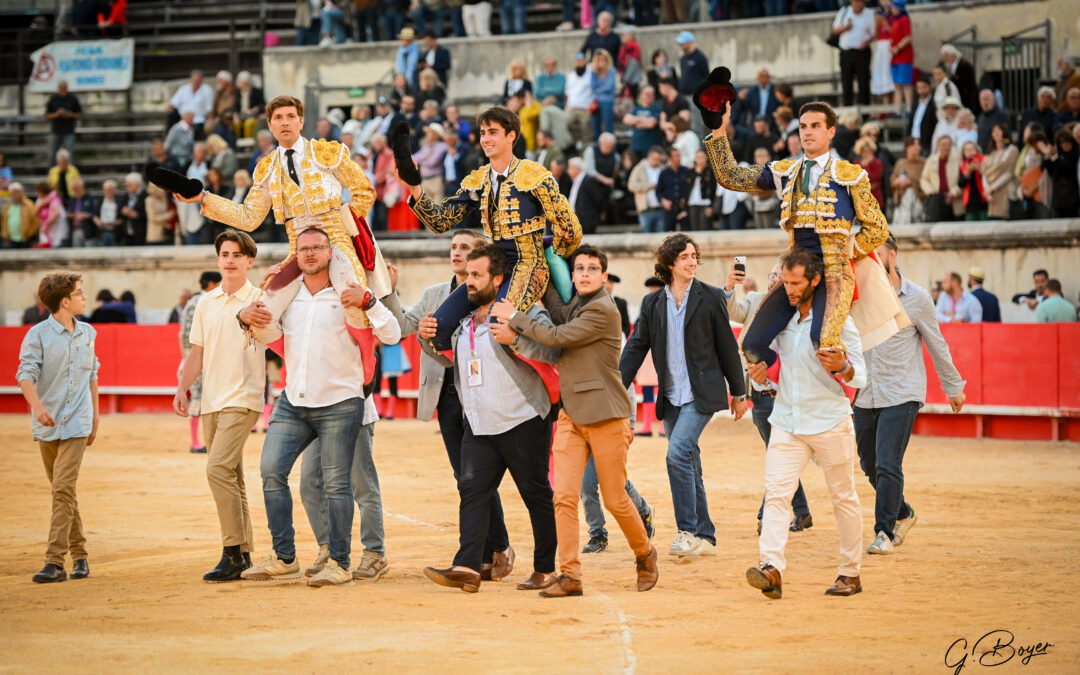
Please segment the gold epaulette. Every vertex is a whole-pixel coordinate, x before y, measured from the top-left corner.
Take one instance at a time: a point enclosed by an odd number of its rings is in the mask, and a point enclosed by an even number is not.
[[[771,169],[774,174],[784,176],[788,176],[797,163],[797,160],[787,159],[783,160],[779,160],[771,163]]]
[[[342,150],[343,146],[338,142],[325,140],[311,140],[313,152],[313,156],[317,164],[329,169],[336,168],[342,159]]]
[[[544,178],[551,173],[541,165],[531,160],[521,160],[518,165],[515,175],[515,185],[519,190],[528,191],[535,189]]]
[[[471,191],[476,190],[481,190],[483,187],[485,175],[491,168],[487,165],[484,166],[473,171],[461,181],[461,187]]]
[[[265,179],[270,170],[276,150],[265,157],[258,162],[253,177],[253,183],[257,185]]]
[[[833,163],[832,173],[834,180],[841,185],[849,186],[854,185],[859,182],[866,173],[862,166],[843,160]]]

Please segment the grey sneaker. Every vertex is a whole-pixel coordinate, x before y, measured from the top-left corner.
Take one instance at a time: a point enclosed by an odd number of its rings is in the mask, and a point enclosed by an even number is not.
[[[306,577],[312,577],[318,574],[322,571],[329,559],[328,545],[320,545],[319,552],[313,564],[306,569],[304,575]]]
[[[608,546],[608,541],[606,538],[598,537],[592,537],[586,545],[582,548],[582,553],[596,553],[605,550]]]
[[[355,580],[376,580],[387,573],[389,569],[388,563],[385,557],[373,552],[368,551],[364,551],[361,560],[354,569],[351,576]]]
[[[908,518],[897,520],[894,526],[894,545],[901,545],[906,539],[908,533],[917,521],[917,515],[913,508],[909,507],[910,514]]]
[[[886,533],[882,532],[878,532],[876,538],[867,550],[867,553],[872,554],[890,554],[894,552],[894,545]]]
[[[647,512],[642,518],[643,524],[645,528],[648,540],[651,540],[655,534],[654,522],[653,524],[655,509],[649,504]]]

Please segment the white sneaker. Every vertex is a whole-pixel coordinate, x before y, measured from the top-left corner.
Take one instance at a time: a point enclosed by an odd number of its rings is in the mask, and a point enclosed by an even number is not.
[[[674,555],[680,557],[694,556],[699,554],[701,548],[699,539],[690,533],[685,531],[679,531],[674,541],[668,551],[670,555]]]
[[[698,555],[705,556],[717,556],[717,549],[716,545],[700,537],[696,537],[699,547]]]
[[[914,509],[909,507],[910,513],[909,517],[895,522],[894,529],[894,544],[897,545],[904,543],[908,533],[916,523],[918,518]]]
[[[364,551],[360,561],[352,573],[352,578],[358,580],[376,580],[387,573],[389,569],[388,563],[385,557],[373,552],[368,551]]]
[[[329,559],[329,552],[328,545],[320,545],[319,552],[313,564],[307,568],[304,573],[304,577],[313,577],[322,571]]]
[[[313,587],[352,585],[352,576],[348,570],[340,567],[337,562],[332,559],[328,560],[322,571],[317,574],[308,580],[308,586]]]
[[[878,532],[876,538],[867,550],[867,553],[872,554],[890,554],[894,552],[894,545],[885,532]]]
[[[271,581],[297,579],[301,577],[298,560],[294,560],[291,564],[287,564],[278,559],[274,553],[270,553],[263,561],[241,573],[241,578],[245,580],[262,581]]]
[[[319,43],[318,47],[328,47],[333,45],[334,41],[331,36],[327,35],[322,38]]]

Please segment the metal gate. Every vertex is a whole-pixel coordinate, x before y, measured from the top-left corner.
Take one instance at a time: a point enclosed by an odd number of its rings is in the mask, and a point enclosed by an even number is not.
[[[1028,107],[1032,107],[1037,89],[1042,81],[1052,79],[1050,46],[1051,20],[1048,19],[1038,24],[1001,38],[1002,78],[1002,93],[1006,109],[1016,114]]]

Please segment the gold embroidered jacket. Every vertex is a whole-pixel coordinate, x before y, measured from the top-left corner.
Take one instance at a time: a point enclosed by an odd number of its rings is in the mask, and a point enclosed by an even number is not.
[[[513,242],[515,254],[510,256],[514,265],[506,298],[524,312],[544,293],[550,271],[544,253],[543,232],[550,221],[554,238],[551,246],[556,254],[565,258],[577,248],[582,236],[581,225],[550,172],[536,162],[514,158],[508,169],[507,176],[493,199],[490,166],[485,165],[466,176],[456,194],[438,204],[425,193],[417,200],[410,199],[410,206],[422,224],[434,233],[444,233],[459,223],[474,209],[479,209],[485,233],[494,242]]]
[[[341,210],[343,189],[347,189],[350,196],[348,205],[354,214],[365,216],[375,201],[375,192],[363,170],[351,160],[347,148],[335,141],[313,140],[304,139],[304,150],[296,170],[302,175],[303,189],[291,180],[277,150],[259,161],[253,177],[253,186],[241,204],[207,193],[202,208],[204,216],[249,233],[259,227],[269,210],[273,208],[276,222],[286,226],[290,247],[286,263],[296,255],[297,222],[303,222],[301,229],[315,225],[325,230],[334,246],[345,253],[354,267],[361,282],[366,278],[350,237],[349,229],[354,224],[345,222]]]

